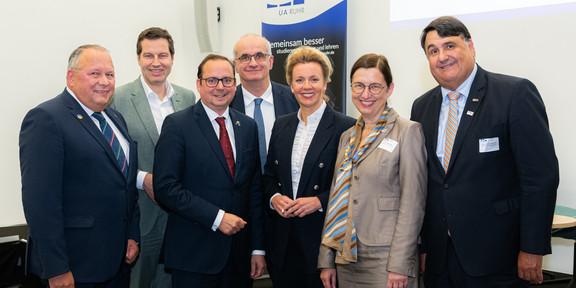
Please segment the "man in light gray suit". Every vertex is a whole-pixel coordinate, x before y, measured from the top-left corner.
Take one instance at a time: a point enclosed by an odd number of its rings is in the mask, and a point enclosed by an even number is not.
[[[141,253],[134,266],[131,276],[130,287],[171,287],[171,280],[170,276],[159,262],[159,258],[168,214],[156,203],[152,183],[152,173],[155,146],[159,136],[164,118],[168,115],[176,111],[182,110],[195,103],[195,96],[192,91],[169,83],[167,78],[171,71],[174,57],[174,42],[168,31],[157,27],[145,29],[139,36],[137,42],[137,57],[138,63],[141,68],[142,76],[134,81],[117,88],[114,97],[110,106],[119,111],[125,117],[130,135],[139,144],[138,155],[138,166],[137,187],[140,193],[139,202],[141,213],[140,223],[141,239]]]

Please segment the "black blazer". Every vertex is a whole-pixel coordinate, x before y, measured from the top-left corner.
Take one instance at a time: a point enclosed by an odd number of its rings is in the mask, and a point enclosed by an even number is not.
[[[137,202],[138,196],[135,183],[137,167],[137,147],[130,137],[124,120],[120,114],[111,108],[106,108],[105,112],[129,143],[128,179],[124,177],[109,144],[97,125],[72,96],[65,89],[61,94],[29,111],[23,121],[20,133],[20,163],[22,179],[22,197],[25,216],[30,229],[28,256],[29,271],[46,279],[71,271],[76,283],[90,283],[103,282],[113,278],[124,260],[128,238],[139,242],[139,211]]]
[[[154,168],[154,189],[157,200],[170,211],[164,239],[165,263],[167,268],[198,273],[214,274],[222,271],[231,253],[235,253],[236,267],[240,273],[249,273],[251,250],[264,250],[262,193],[260,188],[261,174],[256,124],[253,119],[231,109],[230,116],[233,125],[236,150],[235,175],[232,179],[220,142],[200,100],[194,105],[166,117],[155,151]],[[219,209],[242,218],[248,223],[246,227],[236,234],[229,236],[211,228]]]
[[[275,115],[277,119],[278,117],[289,113],[295,112],[299,110],[299,105],[293,94],[288,86],[282,85],[275,82],[271,82],[274,102]],[[238,85],[236,91],[234,98],[230,104],[230,107],[236,109],[245,115],[245,108],[243,94],[242,89],[242,85]]]
[[[442,270],[446,251],[447,229],[451,232],[453,244],[465,271],[472,276],[483,276],[512,267],[516,263],[519,251],[542,255],[551,253],[550,235],[557,188],[559,180],[558,165],[544,104],[535,86],[529,80],[488,72],[478,67],[459,125],[447,174],[443,170],[436,154],[439,114],[442,98],[440,86],[434,88],[415,100],[412,109],[411,119],[421,123],[425,134],[428,157],[429,180],[426,213],[422,233],[423,248],[427,253],[426,268],[438,273]],[[482,139],[498,140],[498,150],[491,152],[480,152]]]
[[[317,211],[302,218],[296,218],[286,219],[278,216],[276,212],[270,209],[270,198],[277,193],[293,198],[291,171],[292,150],[298,123],[297,112],[282,116],[275,121],[271,137],[263,181],[263,188],[265,192],[265,205],[273,217],[273,222],[268,252],[271,260],[277,267],[283,267],[285,253],[292,253],[286,250],[290,229],[295,229],[300,239],[300,243],[308,265],[307,269],[311,273],[317,272],[317,261],[322,231],[333,175],[339,141],[342,133],[355,124],[355,119],[344,115],[327,106],[322,117],[305,157],[296,198],[305,197],[318,197],[322,204],[323,212]],[[284,267],[284,269],[293,269],[297,267]]]

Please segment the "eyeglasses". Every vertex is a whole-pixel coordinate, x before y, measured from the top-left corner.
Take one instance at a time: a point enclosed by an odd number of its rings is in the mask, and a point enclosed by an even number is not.
[[[240,57],[235,60],[237,60],[241,63],[245,64],[250,62],[253,57],[257,62],[262,62],[266,60],[269,55],[270,54],[259,53],[257,53],[253,55],[244,54],[240,56]]]
[[[386,87],[382,85],[377,83],[373,83],[369,85],[368,84],[368,89],[371,94],[378,94]],[[353,92],[359,94],[363,93],[366,87],[366,85],[362,83],[358,82],[354,82],[356,83],[352,83],[351,87]]]
[[[207,87],[213,88],[217,87],[219,82],[221,81],[224,88],[225,87],[232,87],[235,85],[236,79],[231,77],[218,78],[214,77],[210,77],[208,78],[200,78],[200,80],[204,80]]]

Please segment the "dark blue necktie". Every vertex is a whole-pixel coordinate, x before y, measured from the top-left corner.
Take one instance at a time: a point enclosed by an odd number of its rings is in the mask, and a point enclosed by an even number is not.
[[[115,134],[112,128],[107,122],[106,120],[100,112],[94,112],[92,115],[99,121],[101,130],[103,134],[109,143],[112,149],[113,153],[122,172],[125,178],[127,178],[127,169],[128,167],[125,155],[120,144],[118,139]]]
[[[254,110],[254,119],[257,125],[258,131],[259,148],[260,152],[261,166],[262,172],[264,172],[264,167],[266,160],[267,151],[265,130],[263,118],[261,108],[261,104],[263,100],[260,98],[255,98],[254,101],[255,105]]]

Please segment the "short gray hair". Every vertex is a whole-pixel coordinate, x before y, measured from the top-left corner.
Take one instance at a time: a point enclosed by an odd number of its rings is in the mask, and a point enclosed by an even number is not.
[[[84,45],[80,46],[73,51],[70,56],[68,62],[68,70],[74,70],[78,68],[78,61],[81,54],[87,49],[94,49],[104,51],[108,53],[110,52],[105,48],[99,45],[95,44],[86,44],[88,45]]]
[[[240,38],[236,43],[233,48],[233,59],[236,59],[237,51],[237,45],[239,41],[245,38],[251,37],[263,39],[265,41],[267,49],[267,53],[270,55],[272,55],[271,45],[269,41],[264,37],[260,35],[256,34],[246,34]]]

